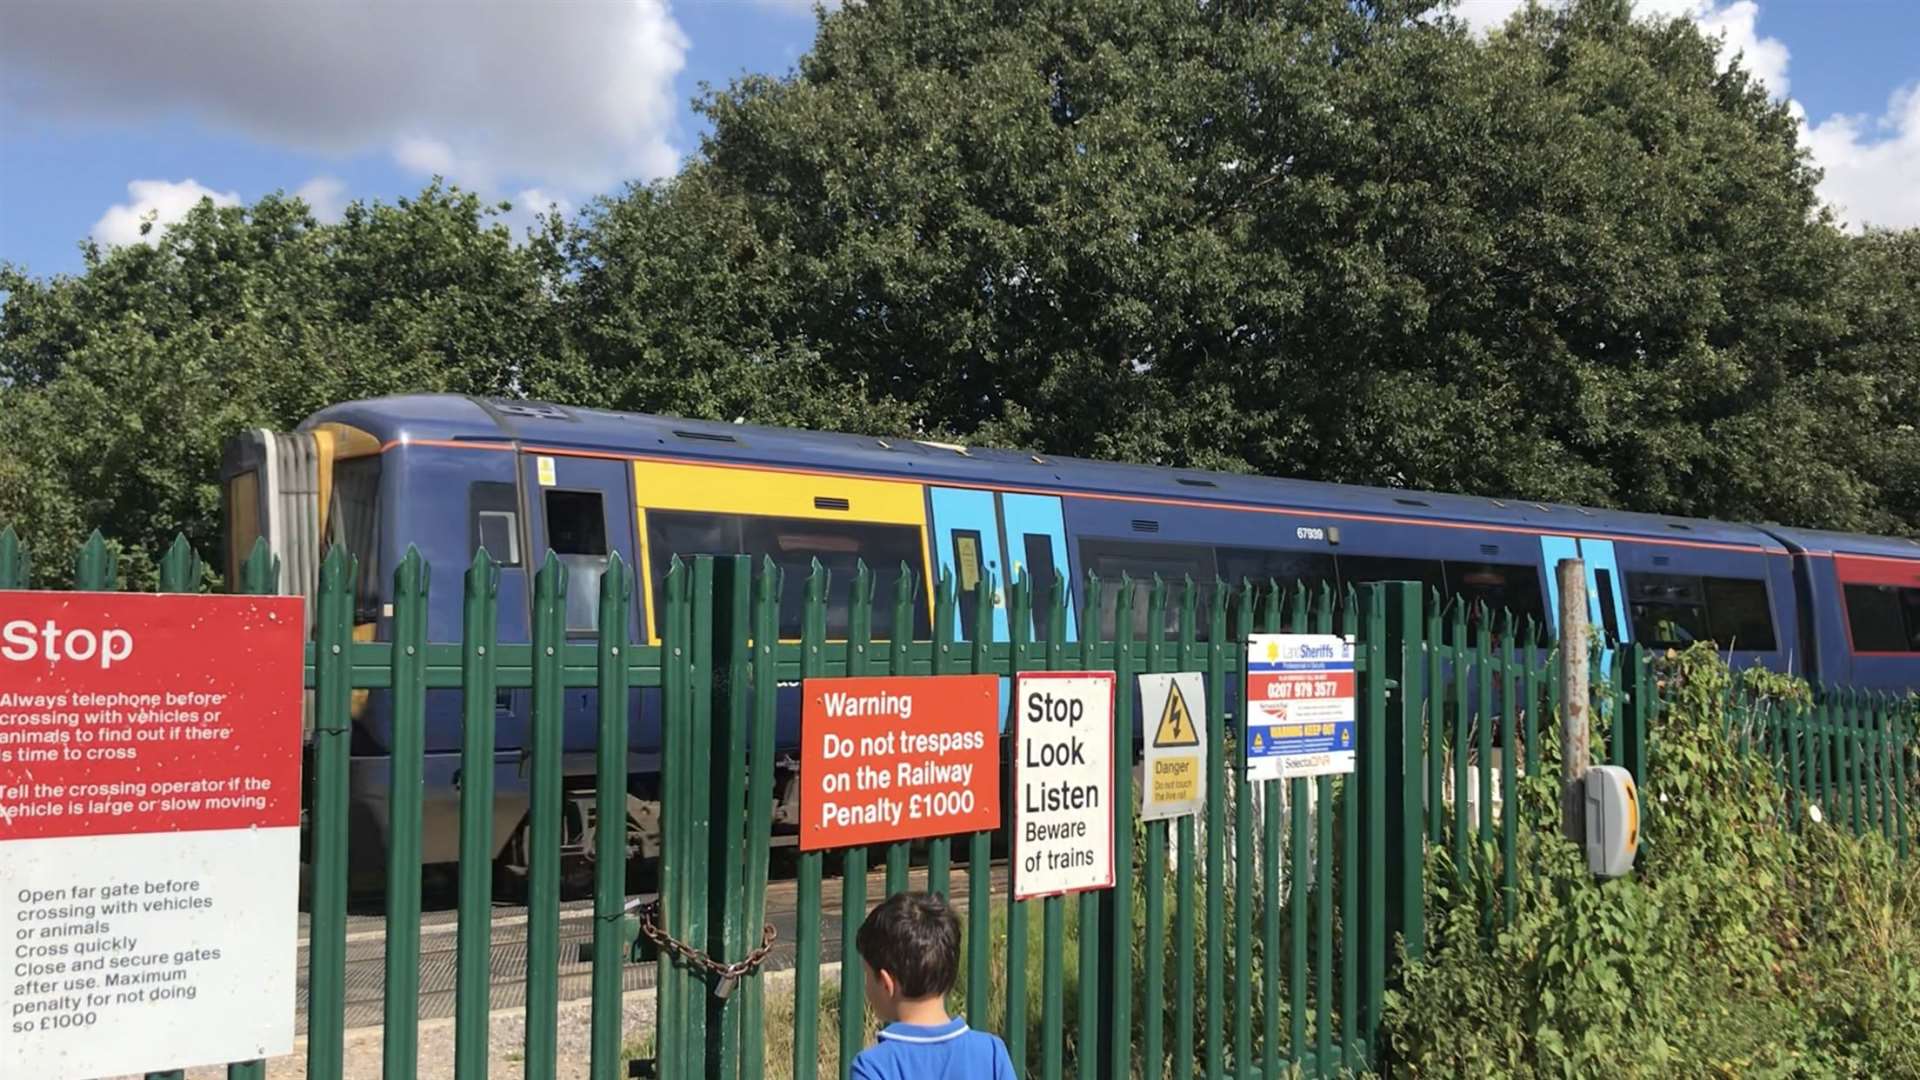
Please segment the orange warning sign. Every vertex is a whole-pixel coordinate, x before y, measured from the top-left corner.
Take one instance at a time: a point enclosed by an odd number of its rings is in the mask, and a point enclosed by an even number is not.
[[[926,677],[866,677],[807,680],[803,691],[800,847],[808,851],[996,829],[1000,823],[998,678],[990,675]]]

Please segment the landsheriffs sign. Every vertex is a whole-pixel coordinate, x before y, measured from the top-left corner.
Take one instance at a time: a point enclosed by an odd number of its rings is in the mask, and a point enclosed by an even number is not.
[[[1155,820],[1197,813],[1205,798],[1204,748],[1206,744],[1204,726],[1205,705],[1203,677],[1197,672],[1174,674],[1145,674],[1138,676],[1143,719],[1150,725],[1145,752],[1144,780],[1141,791],[1141,818]]]
[[[1355,715],[1356,680],[1353,641],[1333,635],[1253,635],[1247,645],[1246,726],[1243,742],[1249,781],[1346,773],[1354,771],[1356,730]]]

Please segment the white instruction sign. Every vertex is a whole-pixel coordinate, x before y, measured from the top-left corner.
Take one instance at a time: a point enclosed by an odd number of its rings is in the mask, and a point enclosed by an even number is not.
[[[294,1040],[298,906],[302,658],[302,601],[288,597],[13,592],[0,625],[0,922],[9,954],[0,993],[0,1077],[76,1080],[267,1058],[290,1053]]]
[[[1113,887],[1114,881],[1113,780],[1115,767],[1113,709],[1115,677],[1112,672],[1030,672],[1018,674],[1014,699],[1015,730],[1013,892],[1017,900]]]
[[[1198,813],[1205,798],[1205,703],[1203,678],[1199,672],[1139,675],[1139,690],[1147,736],[1141,792],[1141,817],[1151,821]]]

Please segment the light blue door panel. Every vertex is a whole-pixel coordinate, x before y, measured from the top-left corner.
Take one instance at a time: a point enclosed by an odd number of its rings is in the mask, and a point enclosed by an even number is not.
[[[1605,629],[1614,641],[1622,644],[1631,640],[1631,626],[1627,619],[1624,587],[1613,544],[1609,541],[1582,539],[1579,544],[1581,555],[1586,564],[1589,596],[1589,616],[1591,625]],[[1603,605],[1610,606],[1612,611],[1603,611]]]
[[[1002,551],[999,514],[994,493],[986,490],[929,488],[940,571],[953,575],[956,587],[954,640],[971,640],[978,613],[971,586],[983,575],[991,590],[993,641],[1009,641],[1007,608],[1005,603],[1007,575],[1002,571],[1007,564]],[[1000,678],[999,706],[1000,730],[1005,735],[1011,694],[1010,679]]]
[[[1036,601],[1053,602],[1053,588],[1062,579],[1067,587],[1066,641],[1077,641],[1077,613],[1072,598],[1074,584],[1068,558],[1061,501],[1058,497],[1007,493],[1001,499],[1007,546],[1011,549],[1010,579],[1024,569],[1031,576]],[[1049,613],[1036,612],[1034,640],[1042,640]]]
[[[1571,537],[1546,536],[1541,539],[1548,600],[1548,620],[1551,628],[1550,632],[1557,636],[1560,624],[1560,599],[1558,591],[1558,565],[1562,560],[1580,558],[1579,543]]]
[[[1558,563],[1564,559],[1577,557],[1583,561],[1588,604],[1589,625],[1611,645],[1625,643],[1631,639],[1631,625],[1627,617],[1624,588],[1613,543],[1609,541],[1548,536],[1542,539],[1548,598],[1548,614],[1552,634],[1558,635],[1561,606],[1558,590]],[[1604,647],[1600,657],[1601,671],[1611,670],[1614,648]],[[1603,610],[1603,605],[1611,607],[1611,611]]]
[[[930,487],[939,570],[954,577],[957,592],[955,640],[970,640],[976,615],[969,595],[977,575],[985,575],[993,592],[993,640],[1008,641],[1007,613],[1004,602],[1005,578],[999,526],[994,494],[988,491]]]
[[[1624,588],[1613,543],[1609,541],[1548,536],[1541,540],[1546,581],[1549,620],[1554,633],[1558,632],[1560,605],[1558,586],[1558,563],[1564,559],[1577,558],[1584,562],[1590,625],[1610,632],[1617,642],[1631,641],[1631,626],[1627,617]],[[1609,599],[1613,610],[1604,613],[1601,605]]]

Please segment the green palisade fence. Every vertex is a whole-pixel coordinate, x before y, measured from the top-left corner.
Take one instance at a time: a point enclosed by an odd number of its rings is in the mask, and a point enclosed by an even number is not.
[[[963,907],[964,992],[952,1003],[976,1027],[1003,1035],[1024,1074],[1044,1078],[1335,1075],[1372,1067],[1384,996],[1401,953],[1418,963],[1425,944],[1423,872],[1428,853],[1447,853],[1465,880],[1487,858],[1486,924],[1513,919],[1520,894],[1519,785],[1558,766],[1556,646],[1535,621],[1447,602],[1411,583],[1372,584],[1340,592],[1258,583],[1086,580],[1072,621],[1066,580],[1006,588],[1012,641],[992,641],[995,582],[977,582],[970,627],[951,577],[931,582],[932,640],[875,639],[876,572],[894,576],[892,627],[912,626],[919,581],[908,567],[855,571],[842,640],[828,635],[829,573],[816,564],[803,584],[799,639],[781,641],[783,571],[739,556],[675,561],[664,579],[660,644],[567,633],[568,572],[550,555],[534,577],[532,642],[499,642],[498,569],[481,551],[465,569],[460,640],[434,643],[426,630],[432,570],[410,550],[395,572],[391,641],[353,640],[355,561],[336,548],[322,565],[304,681],[316,698],[309,813],[312,872],[307,1068],[314,1080],[341,1078],[345,1042],[350,701],[358,690],[393,695],[392,833],[385,886],[383,1075],[404,1078],[418,1071],[424,716],[430,688],[463,695],[454,1039],[457,1075],[488,1074],[496,695],[530,690],[530,873],[523,1076],[551,1078],[558,1066],[562,702],[570,690],[597,695],[596,821],[626,820],[629,705],[637,693],[660,692],[663,775],[657,906],[630,913],[624,830],[600,827],[594,835],[590,1069],[596,1080],[627,1076],[627,1048],[650,1043],[654,1076],[751,1080],[774,1073],[811,1078],[831,1059],[843,1078],[868,1032],[852,930],[883,894],[921,883]],[[995,891],[993,864],[1010,842],[1011,805],[998,831],[801,855],[795,861],[799,934],[779,945],[793,966],[791,1060],[768,1062],[770,989],[759,976],[718,973],[762,947],[773,855],[778,685],[810,678],[869,675],[994,674],[1048,670],[1115,671],[1117,745],[1142,736],[1135,683],[1139,673],[1200,672],[1208,685],[1205,810],[1174,821],[1139,822],[1130,769],[1116,776],[1116,889],[1019,903]],[[1784,782],[1783,816],[1885,838],[1907,858],[1914,832],[1916,713],[1913,702],[1835,688],[1798,702],[1755,695],[1729,690],[1727,742]],[[1360,733],[1354,774],[1249,784],[1235,727],[1248,634],[1341,633],[1356,639]],[[1628,767],[1644,787],[1660,698],[1656,659],[1641,647],[1593,647],[1594,758]],[[657,970],[654,1031],[623,1031],[622,968],[644,956],[643,918],[676,945],[650,951]],[[78,588],[113,591],[121,577],[115,551],[97,534],[67,564]],[[628,627],[635,574],[615,555],[599,583],[599,627]],[[207,575],[183,539],[160,562],[162,591],[196,591]],[[0,590],[30,588],[36,566],[12,530],[0,530]],[[274,593],[280,570],[262,543],[245,564],[237,592]],[[821,930],[832,918],[843,928],[838,953],[823,956]],[[229,1077],[263,1077],[263,1063],[232,1064]]]

